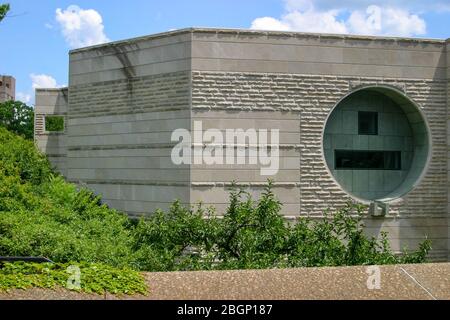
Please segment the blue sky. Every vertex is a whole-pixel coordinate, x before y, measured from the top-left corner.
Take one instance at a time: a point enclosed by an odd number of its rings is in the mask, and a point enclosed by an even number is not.
[[[388,0],[225,0],[131,0],[127,1],[109,0],[36,1],[24,0],[0,0],[0,3],[9,2],[11,6],[11,11],[8,16],[0,25],[0,74],[13,75],[17,81],[17,98],[31,104],[34,100],[34,87],[49,87],[66,85],[68,81],[68,51],[72,48],[193,26],[212,27],[247,28],[273,30],[403,36],[434,38],[450,38],[450,0],[400,0],[396,1]]]

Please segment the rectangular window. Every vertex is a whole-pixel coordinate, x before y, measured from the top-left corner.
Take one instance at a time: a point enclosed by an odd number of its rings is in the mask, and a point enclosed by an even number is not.
[[[64,117],[62,116],[45,116],[45,131],[50,132],[63,132],[64,130]]]
[[[378,133],[378,113],[376,112],[371,112],[359,111],[358,114],[358,134],[361,135],[377,135]]]
[[[401,170],[401,151],[371,151],[349,150],[335,150],[335,169],[360,170]]]

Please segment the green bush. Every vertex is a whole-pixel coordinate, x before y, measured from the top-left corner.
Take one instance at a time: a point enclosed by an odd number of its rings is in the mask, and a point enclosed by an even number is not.
[[[101,262],[117,267],[132,265],[133,259],[131,221],[124,215],[101,204],[100,199],[89,190],[79,189],[72,184],[66,183],[61,176],[54,175],[46,158],[37,151],[33,143],[16,136],[0,127],[0,255],[9,256],[13,255],[26,256],[46,256],[57,262],[82,261],[93,262]]]
[[[135,247],[141,254],[140,266],[147,270],[170,271],[174,270],[223,269],[245,269],[301,267],[365,265],[424,262],[431,243],[426,239],[416,252],[405,252],[401,255],[394,254],[390,248],[386,233],[381,235],[381,239],[367,237],[364,233],[363,216],[363,206],[351,203],[334,214],[325,214],[323,218],[317,219],[302,217],[293,223],[288,223],[280,214],[281,204],[272,192],[272,185],[270,181],[258,202],[252,200],[247,192],[235,189],[230,193],[230,206],[222,219],[214,215],[214,210],[210,209],[205,211],[201,206],[196,209],[187,209],[176,202],[167,214],[161,212],[140,221],[135,231]]]
[[[33,141],[28,141],[0,127],[0,168],[6,175],[19,177],[22,183],[30,183],[34,185],[39,185],[50,178],[52,171],[46,156],[37,151]]]
[[[281,204],[273,193],[270,181],[260,199],[254,200],[244,190],[231,189],[229,208],[223,217],[218,217],[214,209],[202,206],[186,207],[176,201],[167,212],[158,211],[151,216],[134,222],[124,214],[109,208],[91,191],[66,182],[62,177],[53,173],[46,158],[37,151],[33,143],[0,128],[0,256],[45,256],[58,263],[68,263],[72,261],[103,264],[118,268],[131,268],[135,270],[157,271],[301,267],[424,262],[430,247],[429,241],[424,241],[416,252],[405,253],[399,256],[393,253],[385,235],[379,240],[367,237],[363,232],[362,217],[363,207],[351,203],[333,214],[327,212],[322,219],[300,218],[296,221],[288,223],[280,214]]]
[[[56,177],[38,187],[31,187],[26,184],[19,185],[15,184],[3,185],[6,189],[12,190],[16,188],[18,192],[14,191],[9,196],[0,198],[0,255],[37,256],[44,256],[58,262],[80,261],[95,262],[102,262],[117,267],[131,266],[133,260],[132,241],[130,223],[129,219],[124,215],[108,208],[104,205],[99,205],[98,200],[91,192],[84,189],[78,190],[72,185],[65,183],[61,177]]]

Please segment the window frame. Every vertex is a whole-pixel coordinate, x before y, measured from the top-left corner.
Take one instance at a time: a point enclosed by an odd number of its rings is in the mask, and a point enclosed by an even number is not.
[[[48,114],[44,115],[43,123],[44,127],[44,132],[47,134],[61,134],[65,133],[66,129],[66,119],[64,115],[52,114]],[[47,130],[47,118],[53,118],[51,117],[56,118],[56,117],[64,119],[63,120],[63,129],[60,131],[51,131]]]

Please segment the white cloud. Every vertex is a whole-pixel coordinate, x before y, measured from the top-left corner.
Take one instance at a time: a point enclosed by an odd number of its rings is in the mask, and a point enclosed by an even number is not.
[[[288,31],[290,30],[290,26],[286,23],[274,18],[270,17],[262,17],[256,19],[252,22],[251,29],[266,30],[284,31]]]
[[[17,92],[15,100],[18,101],[20,101],[26,104],[28,104],[33,101],[32,100],[31,94],[21,92]]]
[[[253,21],[251,27],[252,29],[267,30],[278,30],[325,33],[341,33],[373,35],[407,36],[422,35],[426,33],[426,22],[417,14],[412,14],[406,9],[384,6],[370,5],[363,10],[357,9],[349,12],[343,9],[337,7],[333,9],[317,9],[312,0],[285,0],[285,7],[286,12],[282,17],[278,19],[271,17],[258,18]],[[347,19],[339,18],[344,13],[348,14]]]
[[[393,35],[403,36],[422,35],[426,33],[426,22],[417,15],[410,14],[406,11],[400,9],[388,8],[383,9],[374,5],[372,5],[367,8],[366,12],[354,11],[348,19],[348,24],[352,33],[360,32],[364,34]]]
[[[339,11],[333,10],[322,12],[315,11],[313,8],[309,10],[304,12],[298,11],[294,11],[287,14],[283,16],[282,20],[289,25],[290,29],[294,31],[313,32],[334,33],[348,33],[348,31],[345,22],[337,19]]]
[[[35,104],[35,89],[40,88],[57,88],[66,87],[66,85],[61,85],[57,83],[56,79],[49,75],[43,74],[30,74],[30,78],[32,83],[31,89],[24,92],[16,92],[16,99],[23,102],[27,104]]]
[[[34,91],[37,88],[56,88],[63,87],[63,85],[58,85],[57,82],[52,76],[43,74],[30,74],[30,77],[32,81],[32,87]]]
[[[433,0],[431,1],[417,0],[343,0],[335,1],[337,0],[313,0],[316,9],[323,11],[334,9],[346,9],[351,11],[356,10],[364,10],[371,5],[376,5],[382,7],[390,6],[391,7],[401,8],[408,11],[446,11],[450,10],[450,0]],[[306,2],[313,2],[309,0],[284,0],[286,6],[299,9]]]
[[[58,8],[56,11],[56,20],[59,24],[63,35],[70,48],[72,49],[94,45],[104,43],[110,41],[104,32],[104,27],[102,17],[96,10],[90,9],[85,10],[75,5],[71,5],[65,10]]]

